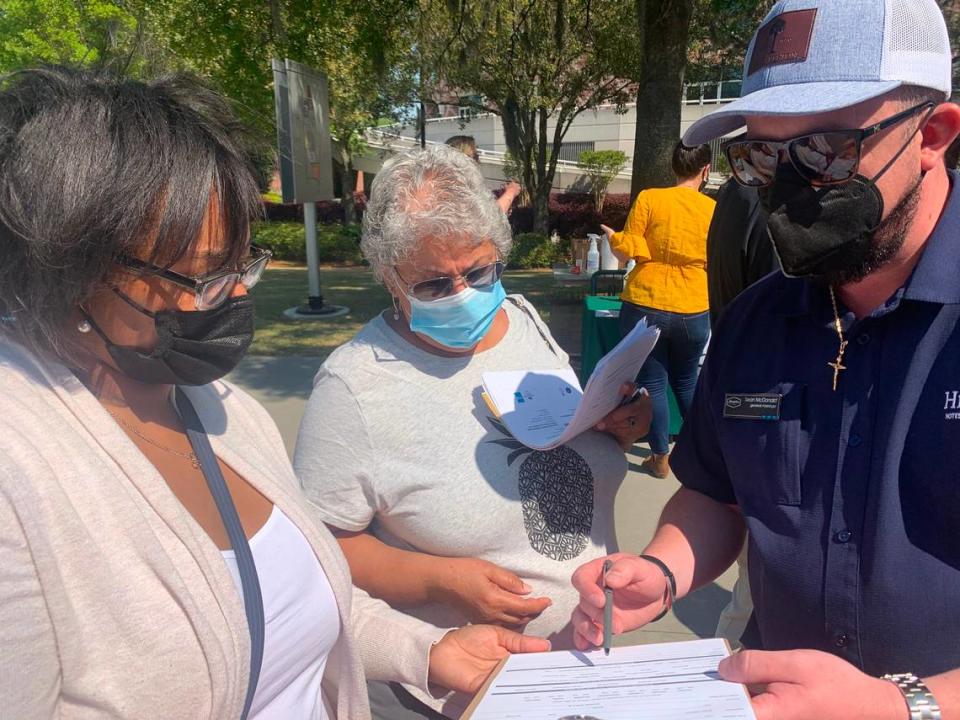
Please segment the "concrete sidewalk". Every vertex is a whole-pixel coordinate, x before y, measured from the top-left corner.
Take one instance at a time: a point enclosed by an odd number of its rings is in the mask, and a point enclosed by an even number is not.
[[[264,405],[279,427],[288,451],[292,454],[301,417],[312,387],[312,380],[320,364],[318,358],[302,357],[247,357],[228,379],[244,388]],[[638,446],[630,457],[630,469],[616,500],[616,523],[618,542],[623,551],[639,552],[652,535],[663,506],[679,486],[674,478],[659,480],[639,471],[639,465],[646,453]],[[616,643],[625,645],[654,642],[664,642],[712,636],[721,610],[729,600],[736,573],[735,567],[713,583],[679,602],[671,613],[655,624],[618,638]]]

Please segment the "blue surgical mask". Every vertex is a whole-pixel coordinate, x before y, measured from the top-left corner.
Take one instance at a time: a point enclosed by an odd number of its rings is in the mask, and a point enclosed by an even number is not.
[[[456,294],[433,301],[427,302],[408,296],[411,306],[410,327],[412,331],[425,335],[443,346],[456,349],[468,349],[474,347],[488,332],[506,296],[501,281],[482,289],[468,287]]]

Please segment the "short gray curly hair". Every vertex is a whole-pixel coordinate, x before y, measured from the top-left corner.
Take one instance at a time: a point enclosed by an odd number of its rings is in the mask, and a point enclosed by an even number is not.
[[[475,246],[486,240],[493,242],[502,257],[506,259],[512,244],[512,234],[505,213],[499,208],[491,191],[485,184],[477,164],[458,150],[445,145],[436,145],[403,153],[386,162],[372,184],[371,196],[363,216],[361,250],[377,276],[382,282],[385,273],[408,257],[426,237],[449,238],[452,244]]]

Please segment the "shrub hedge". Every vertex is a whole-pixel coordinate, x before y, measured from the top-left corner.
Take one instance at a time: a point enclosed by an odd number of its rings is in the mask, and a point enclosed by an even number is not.
[[[553,264],[569,260],[571,245],[569,239],[561,239],[557,244],[553,243],[549,237],[534,233],[522,233],[514,236],[512,248],[508,260],[508,268],[517,269],[550,268]]]
[[[514,244],[508,262],[510,268],[525,269],[549,267],[570,258],[570,238],[583,238],[589,233],[600,233],[600,223],[619,230],[624,226],[629,210],[630,194],[607,194],[602,214],[596,214],[591,195],[584,193],[553,193],[550,202],[550,232],[556,231],[563,240],[555,246],[548,237],[532,233],[533,211],[528,207],[515,207],[509,217],[514,234]],[[266,222],[258,223],[254,235],[254,242],[273,250],[275,259],[305,263],[304,236],[302,206],[264,202]],[[359,247],[360,225],[343,225],[343,210],[339,202],[317,202],[319,258],[322,263],[357,264],[363,262]],[[360,211],[365,207],[365,196],[357,193],[355,200]]]
[[[303,222],[303,210],[302,205],[275,203],[265,199],[263,203],[264,215],[265,220],[278,222],[293,221]],[[344,219],[344,211],[342,205],[335,201],[321,201],[316,203],[318,224],[342,223]],[[354,193],[354,200],[358,215],[362,218],[362,213],[366,206],[366,196],[362,193]]]
[[[305,234],[303,224],[296,222],[261,222],[256,225],[253,232],[253,242],[272,251],[275,259],[300,263],[306,263]],[[360,225],[318,224],[317,230],[318,250],[318,258],[321,263],[348,264],[354,265],[361,264],[363,260],[359,245]]]
[[[598,214],[594,209],[592,196],[587,193],[555,193],[551,195],[549,206],[549,229],[551,233],[555,231],[564,238],[584,237],[589,233],[600,233],[600,224],[605,224],[617,230],[623,229],[630,207],[630,195],[626,193],[611,193],[607,195],[602,213]],[[510,217],[511,225],[515,234],[528,233],[532,231],[533,223],[533,209],[528,207],[514,209]]]

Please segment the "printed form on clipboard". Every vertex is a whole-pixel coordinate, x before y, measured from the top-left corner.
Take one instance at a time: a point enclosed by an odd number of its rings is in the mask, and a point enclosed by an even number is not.
[[[722,638],[613,648],[609,657],[599,650],[584,653],[573,650],[511,655],[496,668],[460,720],[573,720],[590,718],[594,720],[757,720],[745,686],[721,680],[717,671],[719,662],[730,655],[729,645]]]
[[[609,353],[599,361],[583,390],[572,368],[561,369],[487,372],[482,374],[483,390],[491,409],[497,414],[517,441],[536,450],[547,450],[560,446],[593,427],[625,400],[619,389],[625,383],[632,383],[659,338],[659,329],[647,326],[645,318]]]

